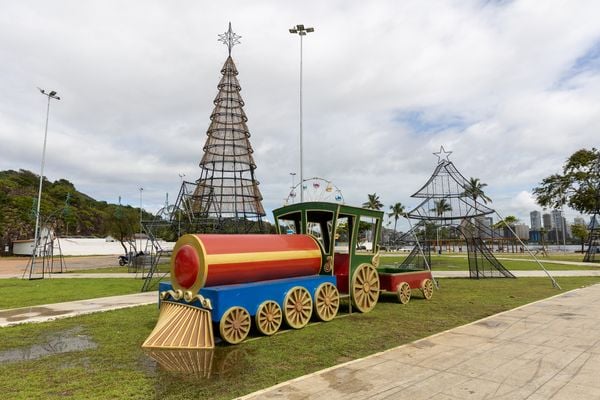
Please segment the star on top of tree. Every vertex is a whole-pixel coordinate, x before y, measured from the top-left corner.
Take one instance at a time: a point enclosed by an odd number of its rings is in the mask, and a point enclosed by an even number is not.
[[[231,55],[231,50],[233,46],[240,43],[239,38],[240,40],[241,36],[232,31],[231,22],[229,22],[229,26],[228,31],[218,35],[219,39],[217,40],[220,41],[224,44],[227,45],[228,49],[229,55]]]
[[[440,149],[437,153],[431,153],[437,157],[438,157],[438,164],[439,164],[446,161],[449,162],[449,155],[453,152],[451,151],[445,151],[444,147],[440,145]]]

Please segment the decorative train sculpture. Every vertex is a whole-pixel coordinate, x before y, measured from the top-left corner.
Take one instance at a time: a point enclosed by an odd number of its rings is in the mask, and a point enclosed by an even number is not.
[[[434,290],[430,270],[401,270],[396,267],[381,266],[378,248],[383,212],[348,206],[336,203],[306,202],[287,206],[274,210],[275,223],[279,234],[259,235],[192,234],[182,236],[175,245],[171,259],[171,282],[161,282],[159,287],[160,313],[156,326],[142,346],[152,348],[213,348],[215,343],[213,328],[224,342],[235,344],[242,342],[248,335],[253,324],[262,335],[271,335],[277,332],[283,324],[295,329],[303,328],[313,317],[321,321],[330,321],[337,315],[341,300],[348,299],[350,313],[354,309],[364,313],[371,311],[376,305],[381,291],[396,292],[400,303],[408,303],[413,289],[420,289],[426,299],[430,299]]]

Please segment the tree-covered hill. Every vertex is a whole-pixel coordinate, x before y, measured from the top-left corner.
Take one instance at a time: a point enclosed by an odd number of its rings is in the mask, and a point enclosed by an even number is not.
[[[139,223],[139,208],[108,203],[104,201],[97,201],[89,196],[78,191],[72,183],[64,179],[51,182],[44,177],[40,216],[41,223],[53,225],[56,232],[62,236],[92,236],[103,237],[111,235],[119,239],[123,236],[127,236],[138,229]],[[15,240],[33,238],[35,225],[35,213],[39,182],[39,176],[27,170],[9,170],[0,172],[0,250]],[[144,219],[151,215],[145,214]]]

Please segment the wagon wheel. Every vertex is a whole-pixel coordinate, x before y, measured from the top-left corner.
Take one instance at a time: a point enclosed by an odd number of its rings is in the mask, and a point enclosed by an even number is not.
[[[222,317],[219,326],[220,335],[223,340],[231,344],[236,344],[242,342],[247,336],[250,330],[251,320],[249,313],[245,308],[236,306],[228,309]]]
[[[397,286],[397,295],[399,300],[401,304],[406,304],[410,301],[411,293],[411,289],[408,283],[407,282],[403,282]]]
[[[337,288],[332,284],[327,282],[320,285],[315,292],[314,311],[319,319],[322,321],[330,321],[335,317],[338,311],[340,303],[339,292]]]
[[[365,313],[371,311],[375,306],[378,300],[379,294],[379,278],[376,268],[369,264],[361,264],[356,270],[353,275],[352,282],[352,300],[355,307],[361,312]]]
[[[313,303],[310,294],[306,288],[297,286],[290,289],[286,295],[284,301],[284,318],[287,324],[292,328],[299,329],[305,326],[309,321],[312,314],[312,307]]]
[[[274,301],[269,300],[262,303],[259,307],[256,314],[255,319],[256,326],[260,333],[269,336],[274,334],[280,328],[282,321],[282,312],[280,306]]]
[[[432,298],[433,292],[433,284],[431,279],[425,279],[421,284],[421,290],[422,292],[424,297],[428,300]]]

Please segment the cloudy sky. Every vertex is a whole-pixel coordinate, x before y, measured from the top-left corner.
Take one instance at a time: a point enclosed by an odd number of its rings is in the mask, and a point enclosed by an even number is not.
[[[95,199],[139,205],[139,187],[143,187],[143,207],[154,212],[164,203],[166,193],[174,201],[180,185],[180,173],[189,181],[200,177],[199,162],[227,48],[216,40],[230,21],[243,42],[233,49],[258,168],[256,173],[268,212],[282,204],[291,184],[290,172],[299,171],[298,130],[299,38],[288,33],[288,28],[300,23],[316,28],[304,41],[304,176],[327,178],[340,188],[347,204],[360,205],[370,193],[377,193],[387,209],[394,202],[416,207],[417,201],[409,197],[432,175],[440,145],[453,152],[450,158],[465,177],[476,177],[485,183],[494,208],[504,215],[515,214],[529,224],[529,211],[537,208],[530,191],[544,177],[559,171],[565,159],[576,150],[600,145],[600,1],[312,1],[292,2],[270,1],[18,1],[0,0],[0,169],[40,170],[46,103],[36,86],[57,91],[62,99],[51,104],[45,175],[52,180],[66,178]]]

